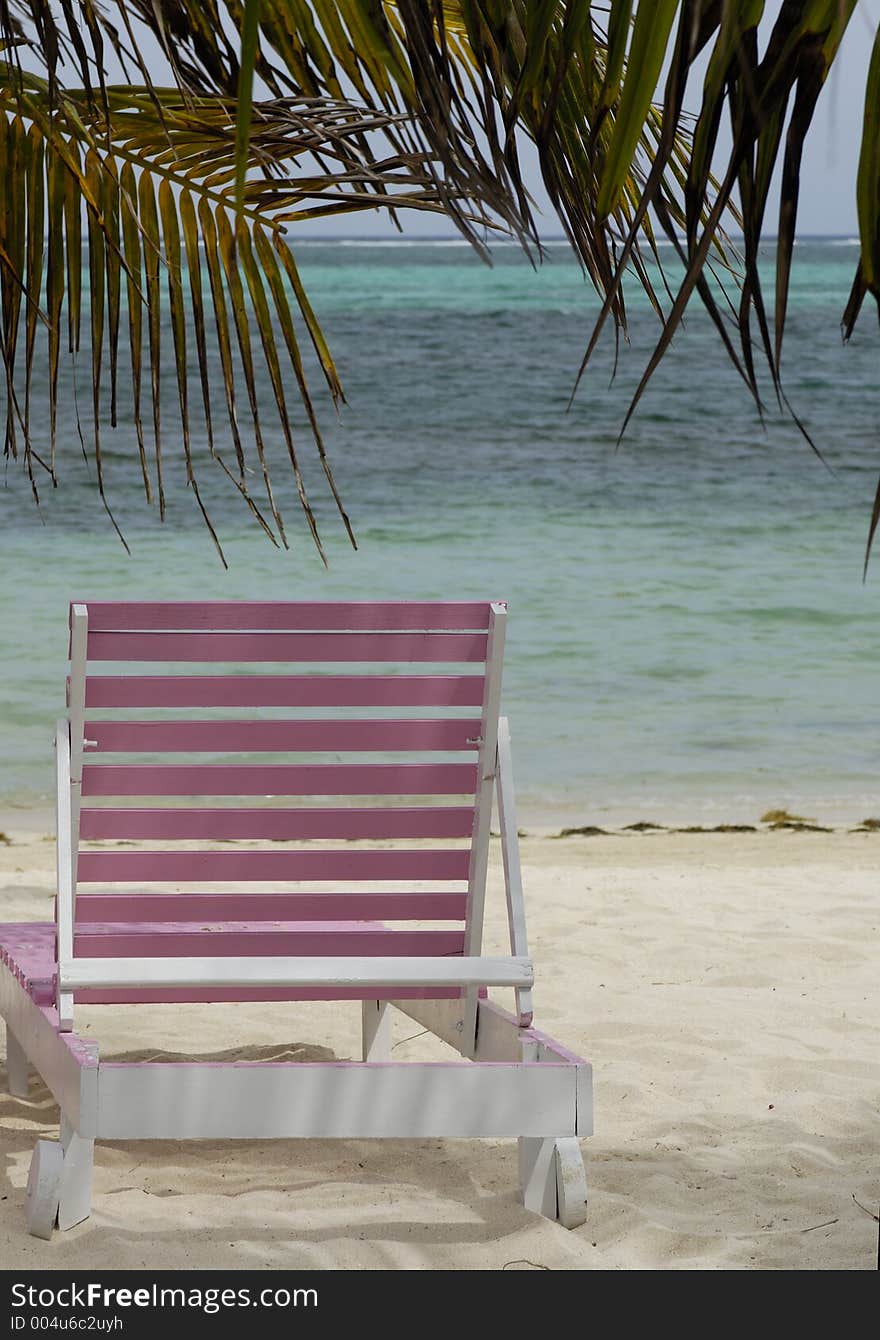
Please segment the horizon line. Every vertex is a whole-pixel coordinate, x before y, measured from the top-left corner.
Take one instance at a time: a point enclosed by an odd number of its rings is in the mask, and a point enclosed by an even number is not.
[[[467,239],[454,228],[446,232],[439,233],[409,234],[397,230],[386,233],[367,232],[351,233],[313,234],[316,240],[369,240],[395,242],[400,241],[418,241],[461,240],[467,244]],[[850,239],[859,242],[858,229],[836,232],[796,233],[795,240],[831,240]],[[556,233],[543,236],[540,242],[569,242],[565,234]],[[517,243],[517,239],[500,233],[488,241]],[[778,241],[780,235],[768,232],[761,241]],[[743,241],[744,235],[740,233],[727,233],[730,240]],[[292,232],[285,235],[291,241],[297,235]],[[666,236],[657,238],[658,242],[669,242]],[[680,240],[685,240],[683,234]]]

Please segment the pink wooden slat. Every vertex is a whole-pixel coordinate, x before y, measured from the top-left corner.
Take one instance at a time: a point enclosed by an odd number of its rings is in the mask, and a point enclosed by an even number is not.
[[[391,720],[299,720],[105,721],[89,720],[87,731],[91,752],[237,752],[330,751],[346,752],[417,751],[477,751],[481,727],[479,719],[447,719]]]
[[[418,850],[357,849],[350,851],[302,850],[155,851],[120,851],[80,852],[77,869],[78,883],[162,881],[370,880],[458,880],[467,878],[470,856],[467,850]]]
[[[344,926],[309,931],[301,927],[264,929],[216,927],[195,930],[192,926],[176,927],[172,924],[159,927],[78,930],[74,938],[74,957],[184,957],[206,955],[221,957],[255,957],[281,955],[317,957],[340,956],[453,956],[463,954],[464,930],[393,930]]]
[[[89,632],[88,657],[93,661],[282,662],[485,662],[488,640],[486,633],[400,632],[351,633],[340,632],[290,633],[268,632],[122,632]]]
[[[310,920],[435,920],[450,921],[463,920],[466,912],[467,893],[406,892],[350,893],[317,893],[149,894],[141,892],[100,894],[79,892],[76,902],[76,923],[79,928],[94,923],[131,922],[199,922]]]
[[[461,988],[404,988],[391,986],[387,988],[309,988],[305,989],[247,988],[156,988],[124,990],[86,989],[73,993],[77,1004],[197,1003],[224,1003],[257,1002],[424,999],[435,1000],[461,998]],[[52,987],[48,984],[48,998],[52,1000]]]
[[[83,771],[82,796],[261,795],[474,795],[478,772],[475,764],[398,764],[311,764],[293,765],[85,764]]]
[[[208,840],[221,838],[274,840],[386,838],[446,838],[471,837],[473,829],[474,808],[448,806],[395,809],[378,806],[371,808],[302,809],[228,808],[184,809],[167,807],[154,809],[122,808],[82,809],[80,815],[80,839],[85,840],[117,839]]]
[[[367,919],[324,919],[308,920],[299,917],[278,919],[275,929],[289,933],[295,932],[324,933],[386,932],[390,929],[378,921]],[[136,925],[130,925],[131,918],[126,918],[123,924],[117,924],[111,920],[98,925],[90,925],[82,929],[84,933],[93,936],[123,934],[129,936],[137,934],[158,935],[168,932],[194,934],[194,928],[175,919],[168,921],[164,916],[155,922],[148,918]],[[265,926],[253,923],[251,918],[230,918],[213,919],[224,922],[223,926],[198,927],[200,933],[209,930],[268,933]],[[175,895],[158,895],[159,899],[165,898],[166,911],[169,903],[176,906]],[[91,895],[98,898],[112,899],[117,895]]]
[[[249,707],[278,706],[327,707],[343,706],[425,707],[480,707],[483,700],[484,676],[477,674],[454,676],[417,676],[376,674],[280,676],[259,674],[240,676],[211,675],[145,676],[91,676],[86,680],[86,708],[145,707]]]
[[[374,630],[487,630],[489,622],[489,602],[225,602],[79,602],[87,604],[89,624],[91,631],[150,630],[335,630],[339,631]]]

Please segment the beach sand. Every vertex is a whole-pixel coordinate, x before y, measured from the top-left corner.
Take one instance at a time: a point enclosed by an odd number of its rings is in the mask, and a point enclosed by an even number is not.
[[[763,832],[751,834],[620,834],[587,838],[526,837],[521,846],[536,975],[536,1025],[594,1062],[597,1135],[583,1143],[590,1191],[588,1222],[572,1233],[527,1212],[518,1204],[515,1144],[510,1141],[109,1143],[98,1146],[92,1218],[48,1243],[27,1237],[22,1199],[34,1139],[57,1134],[57,1109],[35,1076],[27,1103],[0,1092],[0,1265],[4,1268],[486,1268],[872,1268],[876,1263],[878,1226],[857,1203],[876,1213],[880,1194],[880,984],[878,962],[880,834]],[[80,1008],[77,1029],[99,1040],[106,1058],[154,1055],[343,1058],[359,1055],[359,1008],[353,1005]],[[0,916],[3,920],[52,919],[54,845],[9,817],[11,846],[0,843]],[[492,851],[490,949],[505,948],[498,841]],[[411,1019],[395,1016],[396,1057],[431,1056]]]

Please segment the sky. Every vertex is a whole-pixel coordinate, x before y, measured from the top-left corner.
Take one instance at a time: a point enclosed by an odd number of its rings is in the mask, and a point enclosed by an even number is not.
[[[880,22],[880,0],[860,0],[843,39],[843,45],[820,98],[805,149],[801,183],[798,231],[800,235],[856,235],[855,189],[868,65],[875,32]],[[362,215],[357,219],[322,220],[319,224],[296,224],[299,236],[341,236],[346,235],[383,236],[394,232],[384,215]],[[542,210],[541,232],[550,237],[561,230],[543,189],[535,154],[526,144],[523,151],[526,183]],[[414,212],[402,218],[405,236],[428,236],[454,232],[454,228],[437,217]],[[693,72],[688,110],[698,111],[700,87]],[[780,0],[770,0],[766,7],[762,31],[768,31]],[[775,232],[769,213],[767,234]]]

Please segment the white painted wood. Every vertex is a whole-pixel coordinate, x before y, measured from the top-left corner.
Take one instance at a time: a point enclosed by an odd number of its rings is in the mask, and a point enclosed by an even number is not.
[[[74,894],[74,869],[73,840],[71,814],[70,744],[68,723],[62,719],[57,722],[55,746],[56,754],[56,872],[57,882],[56,915],[59,963],[65,963],[73,958]],[[61,1031],[70,1031],[73,1027],[73,996],[61,990],[59,973],[59,985],[55,991]]]
[[[232,957],[175,959],[171,958],[77,959],[59,965],[59,980],[63,989],[167,986],[171,987],[226,986],[306,987],[337,986],[370,988],[386,986],[445,987],[474,985],[528,987],[533,979],[533,966],[527,958],[472,958],[451,956],[447,958],[431,957],[256,957],[239,959]]]
[[[579,1143],[576,1138],[564,1138],[554,1141],[556,1179],[557,1219],[564,1228],[571,1229],[578,1227],[587,1220],[587,1190],[585,1169]]]
[[[554,1221],[557,1217],[557,1179],[555,1141],[549,1138],[520,1138],[518,1142],[520,1186],[524,1208]]]
[[[71,610],[69,720],[70,760],[71,875],[74,902],[76,897],[84,740],[85,732],[85,699],[88,631],[88,610],[85,604],[74,604]]]
[[[84,1139],[93,1139],[97,1130],[99,1065],[97,1044],[86,1044],[78,1037],[77,1042],[80,1052],[93,1050],[93,1064],[80,1067],[80,1098],[78,1115],[70,1114],[71,1123],[79,1136]]]
[[[591,1065],[587,1062],[580,1062],[577,1067],[577,1132],[580,1137],[588,1137],[594,1134],[593,1074]]]
[[[364,1062],[387,1062],[391,1060],[391,1011],[388,1001],[362,1001],[362,1058]]]
[[[7,1022],[6,1031],[6,1062],[8,1090],[12,1096],[27,1098],[29,1090],[29,1067],[26,1053],[17,1040],[11,1028]]]
[[[538,1040],[529,1030],[523,1030],[520,1036],[519,1057],[524,1063],[537,1063],[541,1060]]]
[[[99,1070],[97,1137],[111,1139],[141,1139],[448,1137],[572,1135],[575,1121],[575,1078],[572,1066],[389,1063],[204,1065],[148,1063],[137,1065],[102,1064]]]
[[[578,1141],[574,1138],[542,1139],[523,1138],[518,1141],[520,1180],[523,1202],[526,1209],[558,1222],[567,1229],[578,1227],[586,1221],[587,1207],[587,1191],[584,1165]]]
[[[57,1219],[59,1229],[66,1230],[85,1220],[90,1215],[94,1156],[94,1140],[81,1137],[62,1113],[61,1128],[61,1144],[64,1154],[63,1164],[59,1188],[59,1199]]]
[[[397,1009],[418,1024],[432,1033],[464,1055],[463,1028],[463,1002],[459,1000],[429,1000],[395,999],[391,1003]]]
[[[57,993],[56,1006],[59,1018],[59,1030],[65,1032],[73,1031],[74,1015],[74,998],[72,992],[63,991],[59,989]]]
[[[85,688],[88,630],[88,610],[85,604],[74,604],[71,609],[69,714],[71,749],[71,780],[79,783],[82,779],[83,745],[85,733]]]
[[[30,1166],[26,1191],[26,1220],[28,1231],[31,1235],[46,1240],[51,1238],[57,1215],[59,1199],[59,1192],[63,1163],[63,1152],[59,1143],[40,1139],[36,1143]]]
[[[69,1035],[61,1035],[46,1012],[37,1005],[5,965],[0,962],[0,1013],[24,1050],[32,1066],[40,1074],[59,1105],[82,1135],[94,1135],[95,1127],[97,1084],[97,1045]]]
[[[518,841],[518,829],[516,813],[510,733],[508,719],[503,717],[499,719],[497,750],[497,796],[511,952],[515,955],[528,956],[528,949],[524,899]],[[517,1013],[522,1026],[529,1026],[533,1016],[531,991],[517,991],[516,996]]]
[[[517,1061],[523,1059],[533,1059],[572,1066],[580,1074],[586,1072],[583,1091],[585,1100],[589,1097],[589,1063],[581,1060],[551,1038],[520,1026],[515,1016],[488,1000],[480,1000],[476,1061]],[[454,1000],[433,1001],[396,999],[392,1002],[397,1009],[461,1051],[460,1003]],[[525,1045],[531,1042],[535,1044],[532,1053],[524,1058]]]
[[[88,625],[87,606],[75,603],[71,608],[68,720],[59,722],[56,734],[56,826],[57,840],[56,855],[58,875],[57,896],[58,945],[59,961],[70,959],[73,953],[73,931],[76,891],[85,725],[85,695]],[[60,974],[56,997],[60,1028],[65,1032],[73,1029],[74,1002],[72,993],[60,989]]]
[[[465,928],[465,954],[471,956],[481,954],[489,844],[497,758],[497,739],[507,615],[507,604],[493,602],[490,607],[484,698],[481,715],[481,740],[478,758],[478,786],[473,840],[469,865],[467,910]],[[466,1054],[473,1054],[476,1038],[478,993],[474,988],[466,992],[463,1016],[463,1036],[467,1043]]]

